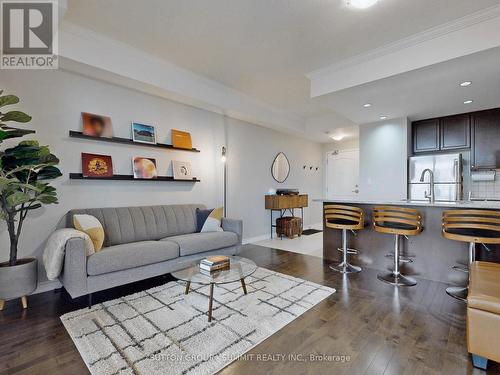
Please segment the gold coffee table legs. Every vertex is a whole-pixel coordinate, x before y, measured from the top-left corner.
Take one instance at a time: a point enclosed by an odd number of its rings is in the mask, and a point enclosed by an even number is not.
[[[188,280],[186,284],[185,294],[186,296],[189,292],[191,282],[189,281]]]

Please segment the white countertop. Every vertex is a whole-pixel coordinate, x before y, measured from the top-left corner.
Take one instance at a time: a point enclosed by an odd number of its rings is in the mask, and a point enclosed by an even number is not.
[[[456,208],[479,208],[500,209],[500,201],[468,201],[446,202],[438,202],[430,203],[426,201],[395,200],[379,200],[356,198],[358,199],[313,199],[314,202],[327,203],[363,204],[376,205],[388,205],[411,206],[435,207]]]

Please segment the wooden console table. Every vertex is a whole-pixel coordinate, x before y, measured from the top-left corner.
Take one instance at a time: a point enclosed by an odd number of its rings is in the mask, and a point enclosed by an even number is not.
[[[303,209],[308,206],[308,194],[302,194],[300,195],[265,195],[265,208],[271,210],[271,239],[273,235],[272,231],[276,226],[273,219],[273,212],[276,211],[280,213],[280,219],[289,211],[293,217],[296,208],[301,210],[302,225],[303,225]]]

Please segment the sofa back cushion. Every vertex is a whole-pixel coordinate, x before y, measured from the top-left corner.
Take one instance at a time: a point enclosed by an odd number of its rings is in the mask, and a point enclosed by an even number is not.
[[[131,207],[109,208],[95,208],[71,210],[66,217],[66,227],[73,227],[73,215],[78,214],[87,214],[96,217],[101,223],[104,229],[105,234],[104,243],[105,247],[140,241],[157,240],[167,237],[193,233],[196,231],[196,208],[206,208],[202,205],[191,204],[189,205],[173,205],[151,206]]]

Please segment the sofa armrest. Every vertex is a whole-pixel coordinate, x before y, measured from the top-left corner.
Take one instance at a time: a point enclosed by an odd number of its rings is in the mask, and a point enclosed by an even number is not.
[[[67,241],[65,249],[64,267],[59,278],[61,282],[69,294],[73,298],[88,294],[87,287],[87,258],[84,240],[80,238],[73,238]]]
[[[243,230],[243,224],[242,220],[231,219],[227,218],[222,218],[222,227],[224,231],[227,231],[235,233],[238,235],[239,244],[243,243],[242,242]]]

